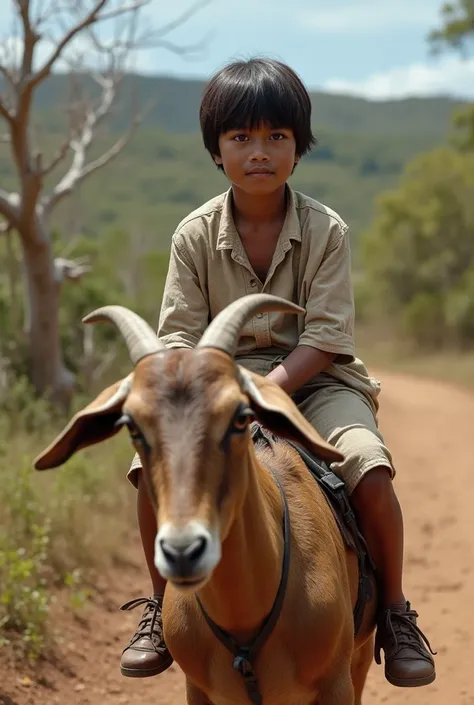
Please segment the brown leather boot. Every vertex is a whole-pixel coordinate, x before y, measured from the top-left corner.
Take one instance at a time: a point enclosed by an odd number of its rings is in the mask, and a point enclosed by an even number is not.
[[[417,625],[416,620],[418,613],[412,609],[408,601],[404,612],[400,607],[389,608],[383,612],[378,624],[375,645],[375,662],[380,665],[381,661],[380,653],[382,648],[385,654],[385,677],[392,685],[400,687],[415,687],[427,685],[433,682],[436,678],[435,665],[432,655],[435,655],[426,637]]]
[[[130,610],[145,604],[145,609],[136,631],[122,654],[121,661],[121,674],[128,677],[143,678],[157,675],[165,671],[173,663],[173,659],[166,646],[163,637],[162,614],[162,597],[156,596],[152,598],[140,598],[126,602],[120,610]]]

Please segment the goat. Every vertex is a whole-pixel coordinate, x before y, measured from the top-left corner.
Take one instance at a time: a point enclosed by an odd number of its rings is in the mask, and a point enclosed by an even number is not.
[[[258,293],[239,299],[215,316],[195,349],[167,349],[146,322],[130,310],[108,305],[85,317],[84,322],[113,321],[125,339],[134,368],[132,373],[103,391],[93,402],[77,413],[53,443],[34,460],[38,470],[60,466],[78,450],[109,438],[126,425],[142,463],[144,479],[157,514],[155,564],[167,583],[163,608],[164,635],[170,652],[186,676],[187,705],[246,705],[250,702],[272,705],[359,705],[373,654],[375,598],[368,604],[359,634],[354,638],[353,610],[358,591],[358,558],[345,545],[330,507],[297,451],[282,439],[290,439],[327,461],[342,460],[342,455],[319,435],[280,386],[237,365],[234,359],[241,328],[259,311],[303,312],[301,308],[278,297]],[[269,449],[254,444],[250,433],[254,418],[278,436]]]

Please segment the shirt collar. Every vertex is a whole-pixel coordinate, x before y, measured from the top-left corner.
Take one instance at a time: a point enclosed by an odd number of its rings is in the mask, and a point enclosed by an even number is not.
[[[232,210],[232,188],[229,188],[224,197],[220,221],[217,243],[217,250],[230,249],[238,249],[242,247],[241,241],[235,225]],[[301,227],[296,206],[295,195],[291,187],[287,184],[287,193],[288,199],[287,212],[280,235],[279,241],[282,246],[291,240],[295,240],[301,242]]]

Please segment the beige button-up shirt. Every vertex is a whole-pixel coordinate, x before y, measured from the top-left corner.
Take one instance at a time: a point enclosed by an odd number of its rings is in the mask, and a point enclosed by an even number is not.
[[[288,206],[286,218],[275,249],[272,262],[265,281],[261,282],[250,264],[233,219],[231,189],[211,200],[187,216],[179,225],[172,239],[169,269],[165,285],[159,321],[158,335],[168,347],[195,347],[209,322],[223,309],[238,298],[250,293],[263,292],[279,296],[296,303],[305,309],[305,314],[291,315],[277,312],[257,314],[243,329],[236,357],[263,353],[288,354],[300,344],[338,355],[328,373],[374,398],[378,392],[378,382],[369,377],[361,361],[355,359],[354,336],[354,305],[351,275],[351,259],[348,227],[335,211],[288,187]]]

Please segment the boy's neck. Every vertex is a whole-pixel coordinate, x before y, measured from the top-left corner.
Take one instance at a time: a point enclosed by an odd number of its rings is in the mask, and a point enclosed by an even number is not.
[[[237,187],[232,186],[234,216],[238,219],[255,223],[268,223],[285,217],[287,209],[286,190],[286,183],[276,191],[270,194],[256,196],[246,193]]]

